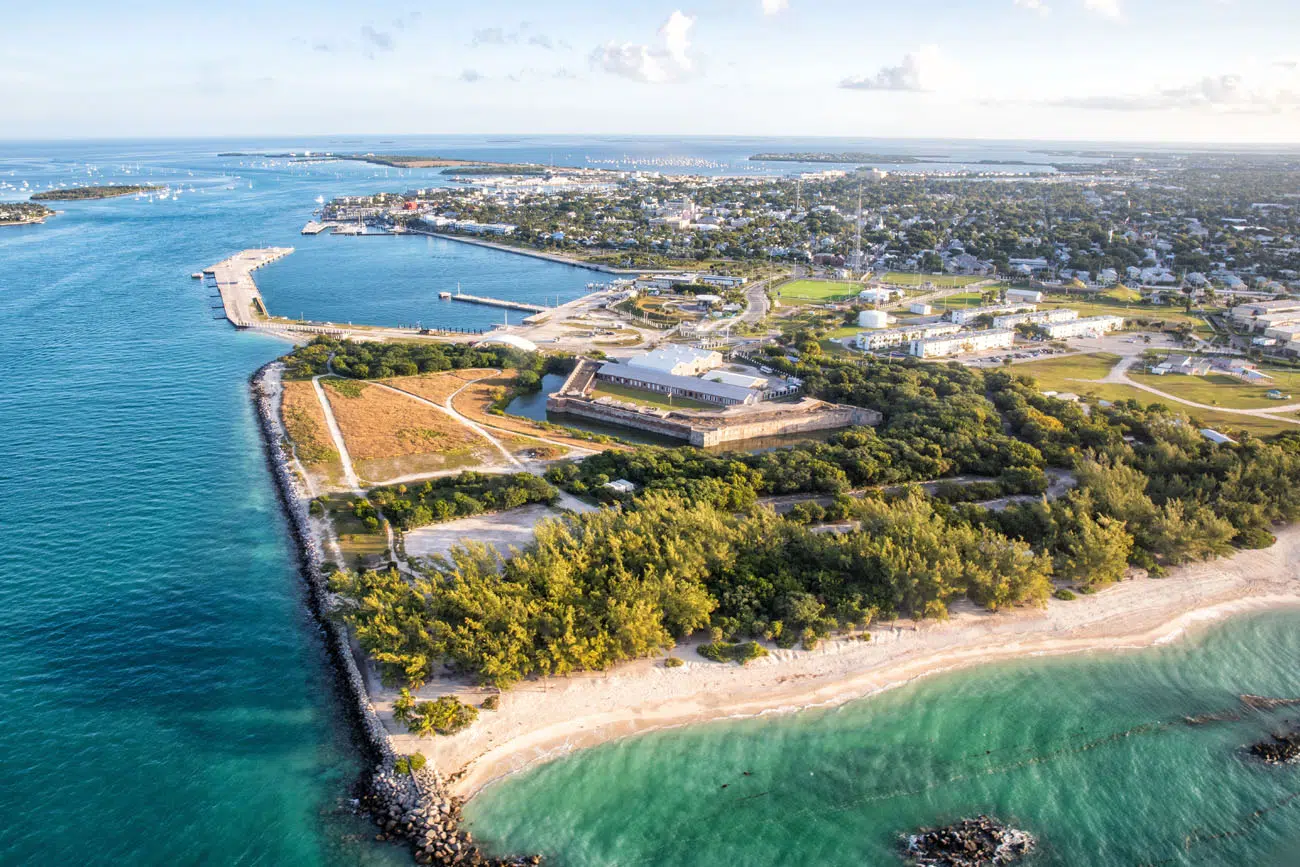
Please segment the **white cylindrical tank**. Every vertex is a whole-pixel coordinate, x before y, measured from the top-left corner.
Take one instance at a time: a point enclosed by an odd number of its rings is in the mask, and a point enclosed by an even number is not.
[[[858,321],[859,327],[876,329],[881,328],[887,328],[889,317],[885,311],[879,310],[865,310],[860,312]]]

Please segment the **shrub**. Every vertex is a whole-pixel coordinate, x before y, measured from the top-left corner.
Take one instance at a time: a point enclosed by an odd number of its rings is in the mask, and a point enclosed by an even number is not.
[[[665,668],[674,668],[681,667],[685,664],[679,657],[670,656],[665,659],[663,663]]]
[[[490,695],[481,702],[480,707],[482,709],[490,711],[494,711],[498,709],[500,703],[499,696],[495,695]]]
[[[400,774],[414,773],[422,768],[426,765],[427,761],[426,757],[421,753],[417,753],[397,759],[394,766],[395,771]]]
[[[1073,600],[1077,597],[1069,588],[1058,588],[1053,593],[1054,597],[1060,600],[1067,601]]]
[[[721,662],[735,661],[743,665],[754,659],[767,656],[769,652],[755,641],[736,643],[718,641],[700,645],[697,650],[700,655],[712,661]]]
[[[411,733],[423,736],[431,734],[450,735],[461,731],[477,719],[478,709],[459,701],[455,696],[445,695],[433,701],[416,702],[407,689],[403,689],[394,703],[393,714],[395,720],[404,724]]]

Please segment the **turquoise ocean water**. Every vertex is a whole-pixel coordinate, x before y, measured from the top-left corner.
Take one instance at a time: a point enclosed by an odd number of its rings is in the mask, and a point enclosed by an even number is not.
[[[436,172],[403,173],[354,164],[301,165],[214,156],[221,150],[378,149],[376,142],[0,143],[1,197],[61,182],[160,180],[182,189],[179,199],[59,203],[62,214],[40,227],[0,228],[0,425],[4,446],[0,482],[0,864],[393,864],[409,860],[399,848],[372,843],[373,829],[346,810],[359,759],[343,722],[260,452],[245,383],[252,370],[285,350],[285,343],[233,330],[213,317],[207,292],[187,275],[242,248],[272,243],[300,250],[258,275],[272,310],[292,316],[490,327],[500,313],[435,301],[449,283],[536,298],[579,293],[592,275],[582,270],[425,239],[300,237],[318,196],[439,184]],[[1131,654],[1031,661],[940,677],[839,709],[651,734],[577,755],[493,786],[469,808],[476,835],[504,850],[545,851],[561,865],[892,864],[897,832],[981,811],[992,811],[1039,834],[1041,864],[1297,864],[1300,846],[1300,769],[1262,768],[1243,761],[1238,749],[1300,710],[1281,710],[1201,727],[1184,726],[1181,716],[1232,708],[1240,692],[1300,698],[1300,615],[1287,613],[1237,619],[1184,643]],[[817,149],[817,142],[450,140],[396,142],[394,152],[432,146],[447,154],[558,161],[688,158],[729,167],[758,149]],[[1022,159],[1023,146],[963,147],[964,157]]]

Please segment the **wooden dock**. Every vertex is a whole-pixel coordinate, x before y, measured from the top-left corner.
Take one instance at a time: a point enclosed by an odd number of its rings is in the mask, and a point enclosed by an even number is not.
[[[292,246],[245,250],[202,271],[203,275],[213,277],[221,297],[225,318],[238,328],[254,327],[266,318],[267,312],[261,295],[252,277],[252,272],[293,252]]]

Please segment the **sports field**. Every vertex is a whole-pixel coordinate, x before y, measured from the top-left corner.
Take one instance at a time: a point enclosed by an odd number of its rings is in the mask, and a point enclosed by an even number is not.
[[[916,287],[928,282],[939,288],[946,288],[963,287],[991,279],[989,277],[970,275],[938,275],[903,272],[888,272],[881,278],[884,283],[903,286]]]
[[[795,280],[780,287],[778,292],[780,299],[797,303],[822,303],[843,300],[853,297],[862,289],[861,283],[813,280]]]

